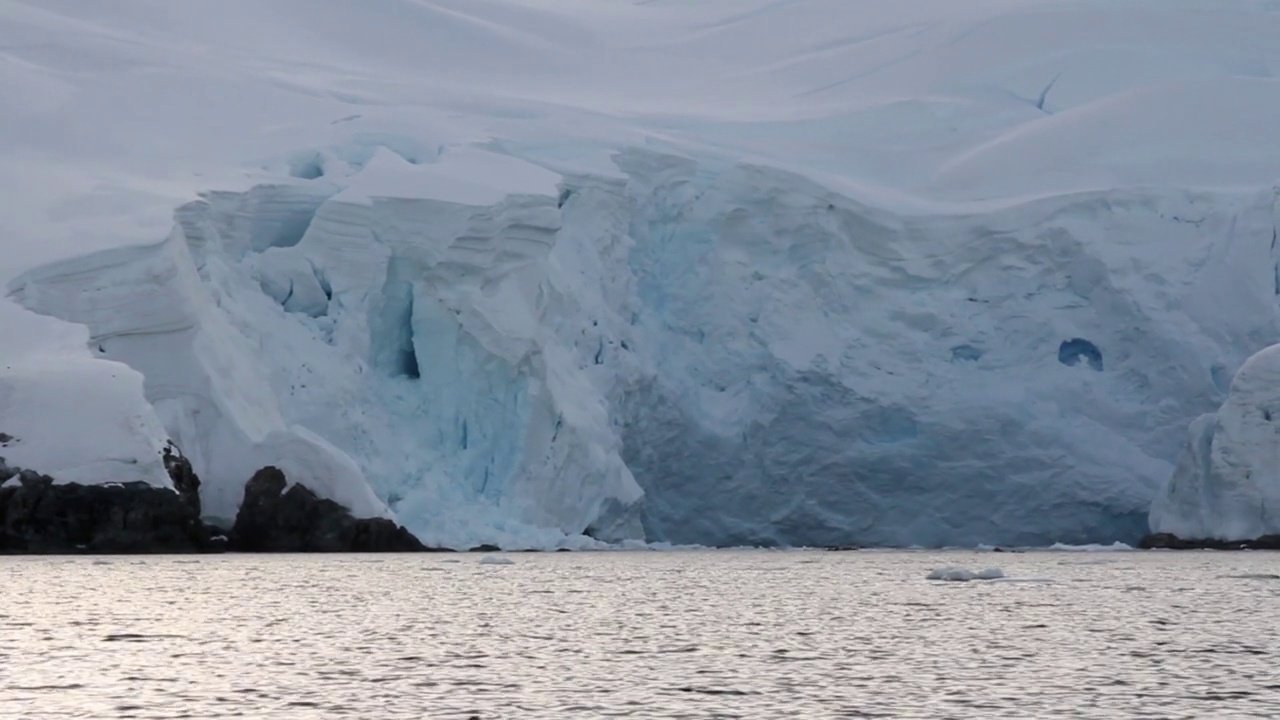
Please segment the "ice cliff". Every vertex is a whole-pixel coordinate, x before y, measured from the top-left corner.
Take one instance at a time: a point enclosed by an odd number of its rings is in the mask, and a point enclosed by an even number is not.
[[[172,438],[200,473],[205,512],[231,518],[247,478],[269,463],[363,516],[394,516],[428,544],[548,547],[627,539],[713,544],[1025,544],[1134,540],[1144,531],[1150,502],[1172,473],[1187,422],[1223,402],[1231,375],[1251,353],[1280,339],[1276,118],[1280,116],[1280,13],[1256,3],[1087,2],[862,3],[828,0],[668,3],[388,2],[376,7],[354,0],[192,1],[164,15],[142,0],[11,2],[1,24],[0,190],[11,200],[0,267],[0,328],[15,341],[0,347],[0,431],[17,438],[0,455],[63,480],[167,482],[157,451]]]
[[[1178,427],[1221,393],[1237,352],[1276,335],[1273,191],[1243,198],[1177,191],[1087,193],[1017,204],[976,215],[886,212],[785,172],[744,165],[716,166],[647,151],[617,156],[624,179],[572,176],[555,195],[509,195],[490,205],[349,196],[323,177],[211,196],[182,208],[171,240],[151,248],[108,252],[27,273],[15,286],[14,297],[31,309],[87,325],[93,351],[143,373],[147,399],[213,488],[205,503],[211,515],[233,515],[243,477],[274,461],[367,514],[387,504],[428,542],[554,543],[563,534],[722,544],[949,543],[1079,541],[1139,534],[1151,496],[1173,467]]]
[[[1217,412],[1201,415],[1190,424],[1187,442],[1171,479],[1153,505],[1149,522],[1152,533],[1166,533],[1185,539],[1248,540],[1270,535],[1280,535],[1280,519],[1273,510],[1280,507],[1280,437],[1275,424],[1280,418],[1280,346],[1272,346],[1251,357],[1236,374],[1225,402]]]
[[[40,399],[27,402],[11,399],[13,408],[31,408],[48,422],[69,425],[69,429],[40,431],[30,425],[11,421],[20,440],[10,458],[16,465],[37,468],[61,481],[100,482],[105,478],[120,481],[120,473],[110,468],[82,466],[75,472],[62,472],[42,457],[82,452],[82,448],[112,447],[125,464],[150,471],[160,460],[161,439],[174,441],[211,482],[201,489],[207,515],[232,519],[242,495],[245,475],[273,463],[365,517],[383,515],[386,507],[369,490],[352,459],[309,430],[286,425],[262,365],[243,335],[236,331],[196,273],[187,244],[176,238],[149,248],[112,250],[48,266],[24,275],[11,286],[12,297],[32,309],[86,326],[90,332],[86,345],[98,356],[128,366],[114,371],[138,379],[146,404],[129,423],[128,443],[102,434],[121,427],[116,417],[83,418],[77,408],[103,390],[91,386],[82,394],[49,392],[48,384],[65,380],[42,366],[43,379],[30,387]],[[28,454],[28,439],[56,438],[67,450]],[[66,408],[46,406],[46,395],[68,399]],[[150,438],[150,445],[136,450],[136,438]],[[86,363],[85,367],[112,368],[116,363]]]

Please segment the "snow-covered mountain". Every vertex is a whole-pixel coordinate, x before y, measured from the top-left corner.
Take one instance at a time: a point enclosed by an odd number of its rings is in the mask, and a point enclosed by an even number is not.
[[[1280,338],[1280,256],[1275,248],[1280,183],[1280,3],[1263,0],[901,0],[115,0],[0,0],[0,342],[0,456],[68,482],[167,481],[157,451],[171,437],[201,474],[206,512],[230,517],[253,470],[270,463],[365,516],[394,515],[428,543],[549,547],[619,539],[726,544],[950,544],[1133,540],[1145,530],[1148,505],[1172,472],[1189,420],[1222,404],[1230,377],[1250,354]]]

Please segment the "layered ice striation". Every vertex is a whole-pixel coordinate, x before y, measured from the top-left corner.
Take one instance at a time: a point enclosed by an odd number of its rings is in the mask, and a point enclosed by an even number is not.
[[[1250,358],[1236,374],[1225,402],[1217,412],[1200,416],[1189,425],[1187,442],[1171,479],[1151,508],[1150,527],[1153,533],[1166,533],[1188,540],[1249,540],[1280,533],[1280,447],[1280,346],[1270,346]]]
[[[151,248],[116,250],[27,273],[14,286],[26,307],[89,326],[94,351],[143,373],[146,397],[205,479],[209,512],[231,515],[244,481],[261,464],[276,464],[364,515],[393,513],[428,544],[533,547],[630,539],[723,545],[1074,543],[1136,539],[1145,528],[1149,500],[1170,472],[1185,421],[1221,400],[1226,370],[1277,336],[1274,194],[1145,189],[1063,195],[980,208],[917,203],[871,203],[782,170],[635,150],[615,155],[616,175],[566,174],[548,193],[468,193],[450,200],[379,197],[318,171],[242,193],[215,193],[182,208],[170,240]]]

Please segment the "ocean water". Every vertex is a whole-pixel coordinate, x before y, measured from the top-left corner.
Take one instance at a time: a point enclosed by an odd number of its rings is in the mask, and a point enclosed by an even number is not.
[[[876,718],[1280,718],[1280,555],[1270,553],[1160,552],[1073,553],[707,551],[532,554],[507,554],[512,564],[483,564],[479,555],[0,558],[0,718]],[[1003,568],[1009,581],[952,583],[925,580],[930,570],[947,565]]]

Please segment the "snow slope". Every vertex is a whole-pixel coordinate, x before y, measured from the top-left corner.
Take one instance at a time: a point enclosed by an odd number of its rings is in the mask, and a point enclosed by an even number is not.
[[[707,543],[1032,543],[1133,540],[1143,529],[1148,502],[1172,471],[1185,423],[1222,402],[1232,373],[1250,353],[1278,339],[1275,233],[1280,156],[1280,4],[1254,1],[922,0],[882,3],[842,0],[185,0],[0,0],[0,285],[0,327],[13,342],[0,343],[0,430],[20,438],[0,455],[66,480],[166,479],[155,458],[160,442],[172,437],[194,461],[210,513],[231,515],[253,467],[272,462],[364,515],[394,514],[428,542],[551,547],[579,535]]]

